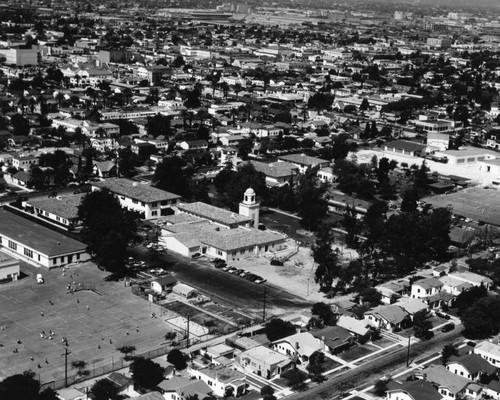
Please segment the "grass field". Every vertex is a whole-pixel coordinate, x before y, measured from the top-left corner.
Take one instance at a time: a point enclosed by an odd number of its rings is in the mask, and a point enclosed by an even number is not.
[[[153,311],[160,315],[161,309],[132,294],[129,287],[124,287],[123,283],[105,282],[102,278],[107,274],[100,271],[90,262],[68,269],[64,277],[61,270],[48,271],[23,264],[21,269],[30,276],[19,281],[0,286],[0,356],[0,378],[31,369],[37,374],[41,382],[46,382],[64,377],[64,345],[62,338],[67,337],[69,353],[68,362],[83,360],[87,362],[87,369],[97,368],[119,359],[123,356],[116,349],[123,345],[132,345],[136,347],[136,353],[142,353],[156,348],[165,343],[164,336],[168,329],[162,318],[152,319],[150,315]],[[92,291],[66,292],[67,284],[73,281],[95,286],[100,295]],[[35,284],[35,273],[42,273],[45,279],[45,284]],[[54,331],[53,340],[48,339],[50,330]],[[46,340],[39,337],[42,330],[47,336]],[[77,372],[69,367],[70,374]],[[165,309],[163,316],[167,314]]]

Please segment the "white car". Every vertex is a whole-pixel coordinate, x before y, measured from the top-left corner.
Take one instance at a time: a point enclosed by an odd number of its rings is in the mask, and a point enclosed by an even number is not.
[[[43,274],[37,274],[36,276],[36,280],[37,284],[42,284],[44,283],[44,279],[42,275]]]

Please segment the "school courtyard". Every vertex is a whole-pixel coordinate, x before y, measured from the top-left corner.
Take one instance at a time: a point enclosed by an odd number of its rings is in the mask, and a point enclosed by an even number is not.
[[[65,348],[68,348],[68,376],[76,375],[77,370],[71,366],[72,362],[82,360],[87,363],[86,369],[91,372],[100,368],[110,368],[112,364],[121,362],[123,355],[116,349],[122,346],[136,346],[136,354],[142,354],[168,345],[164,338],[169,329],[164,321],[176,314],[160,308],[132,294],[130,287],[124,287],[123,282],[108,282],[103,279],[108,274],[101,271],[93,264],[89,262],[67,269],[64,275],[61,269],[51,270],[36,268],[23,263],[21,269],[28,276],[16,282],[0,285],[0,379],[30,369],[35,372],[42,383],[64,379],[65,355]],[[95,290],[83,290],[71,293],[67,290],[69,283],[75,287],[79,284]],[[44,284],[36,284],[36,273],[42,273],[45,280]],[[151,318],[153,312],[159,318]],[[50,340],[50,330],[54,334]],[[43,331],[46,338],[40,337]],[[62,341],[67,338],[67,345]]]

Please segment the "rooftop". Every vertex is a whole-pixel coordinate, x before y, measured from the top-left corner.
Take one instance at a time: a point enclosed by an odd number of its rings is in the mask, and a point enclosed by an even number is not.
[[[82,199],[86,194],[78,194],[65,197],[44,198],[40,199],[36,199],[28,200],[27,204],[36,208],[41,209],[50,213],[61,217],[68,220],[77,219],[78,215],[78,207],[81,203]]]
[[[251,163],[254,167],[256,171],[264,173],[267,176],[275,178],[285,177],[289,177],[297,173],[297,167],[293,164],[286,162],[267,163],[258,161],[251,161]]]
[[[241,356],[242,358],[246,356],[256,359],[268,365],[276,365],[274,364],[286,365],[290,362],[289,358],[285,355],[282,354],[267,347],[263,346],[259,346],[248,350],[242,353]]]
[[[165,191],[143,183],[139,183],[125,178],[115,178],[111,179],[108,179],[102,182],[92,183],[92,186],[99,188],[106,188],[116,194],[125,196],[145,203],[158,202],[175,199],[181,199],[179,195]]]
[[[199,371],[209,377],[220,382],[226,383],[230,383],[239,380],[245,380],[245,375],[238,371],[222,366],[216,366],[218,367],[205,368]]]
[[[301,154],[290,154],[288,155],[281,156],[280,155],[279,160],[290,162],[290,163],[302,165],[309,166],[313,167],[320,164],[326,164],[330,163],[326,160]]]
[[[228,225],[239,224],[251,221],[252,219],[227,210],[222,209],[202,202],[195,202],[193,203],[186,203],[180,204],[176,207],[181,211],[186,212],[215,222],[224,225]]]
[[[50,257],[70,253],[81,252],[86,251],[86,245],[60,233],[44,227],[20,216],[14,214],[3,209],[0,209],[0,235],[7,237],[24,244],[37,251]]]

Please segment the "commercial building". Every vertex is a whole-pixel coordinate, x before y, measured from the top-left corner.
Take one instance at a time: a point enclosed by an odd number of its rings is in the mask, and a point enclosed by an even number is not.
[[[4,251],[17,258],[25,260],[38,266],[43,266],[49,268],[59,267],[76,262],[86,261],[90,259],[86,245],[60,233],[44,227],[18,215],[9,212],[4,209],[0,209],[0,246]]]

